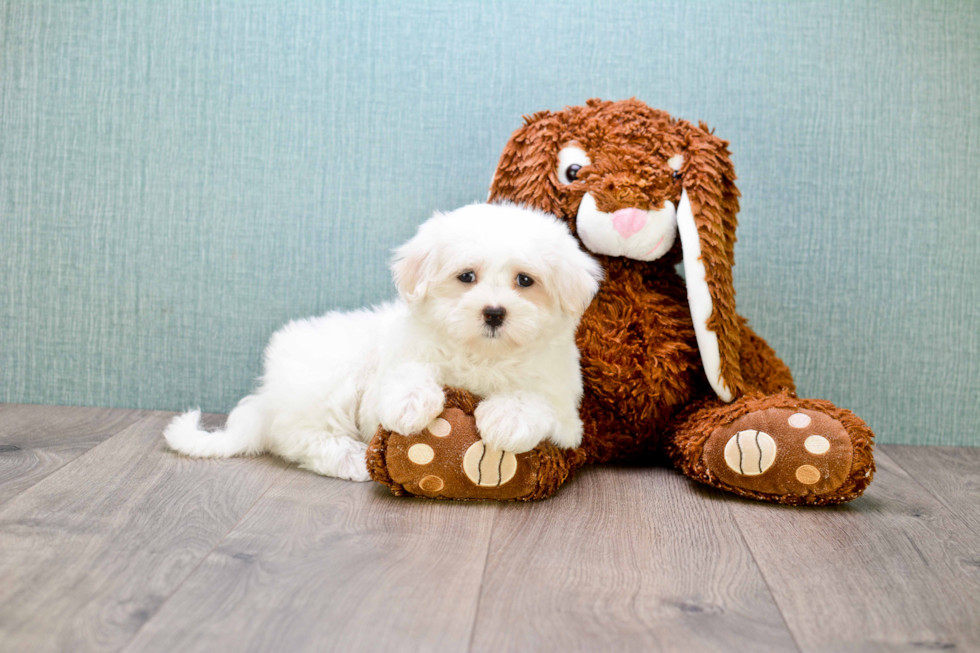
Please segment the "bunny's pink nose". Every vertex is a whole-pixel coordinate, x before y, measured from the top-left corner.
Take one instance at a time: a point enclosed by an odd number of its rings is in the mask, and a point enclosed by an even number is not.
[[[643,229],[647,222],[647,217],[646,212],[635,208],[627,208],[615,211],[612,215],[612,219],[613,225],[617,232],[626,240],[636,233]]]

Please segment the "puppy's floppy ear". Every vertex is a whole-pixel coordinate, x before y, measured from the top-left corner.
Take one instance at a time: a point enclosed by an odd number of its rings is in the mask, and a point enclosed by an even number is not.
[[[547,280],[557,301],[564,312],[576,317],[581,317],[595,296],[603,279],[603,270],[599,263],[579,248],[577,241],[570,237],[566,237],[553,252],[549,252],[546,263],[551,271]]]
[[[559,138],[564,118],[562,114],[542,111],[523,118],[525,124],[514,132],[504,148],[491,185],[488,202],[508,201],[553,214],[559,213],[557,166],[557,157],[560,147]]]
[[[697,128],[683,120],[676,124],[684,133],[685,149],[680,167],[683,191],[677,211],[678,229],[681,240],[688,296],[698,344],[705,372],[711,386],[723,401],[730,402],[745,391],[739,361],[741,327],[736,311],[732,273],[739,193],[736,187],[734,170],[727,147],[729,143],[713,135],[702,122]]]
[[[423,223],[415,236],[395,250],[389,265],[392,272],[395,285],[402,299],[408,303],[419,301],[425,296],[434,277],[438,262],[438,244],[432,236],[430,223]]]

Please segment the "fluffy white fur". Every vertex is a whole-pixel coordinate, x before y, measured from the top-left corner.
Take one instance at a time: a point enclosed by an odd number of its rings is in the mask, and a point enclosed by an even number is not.
[[[548,215],[509,204],[474,204],[446,214],[437,213],[419,228],[417,235],[396,251],[391,267],[401,300],[368,309],[290,322],[273,336],[264,354],[264,372],[259,389],[233,409],[223,430],[208,432],[200,429],[198,409],[176,417],[163,434],[173,449],[195,457],[222,457],[270,451],[319,474],[360,481],[369,480],[365,464],[365,448],[379,426],[404,434],[420,433],[443,409],[443,385],[462,387],[484,398],[475,415],[483,440],[492,447],[517,453],[530,450],[546,438],[562,447],[577,447],[583,435],[578,409],[583,388],[574,336],[578,321],[596,293],[602,273],[597,263],[582,251],[563,223]],[[486,306],[506,309],[502,324],[493,328],[483,313]],[[518,284],[518,274],[534,279],[529,288]],[[472,271],[475,280],[467,284],[458,277]]]

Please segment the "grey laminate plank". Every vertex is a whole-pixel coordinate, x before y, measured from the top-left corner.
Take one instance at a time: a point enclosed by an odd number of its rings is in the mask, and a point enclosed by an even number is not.
[[[0,404],[0,505],[62,466],[134,422],[147,413],[135,410],[12,404]]]
[[[727,501],[705,501],[678,472],[664,468],[644,469],[602,467],[584,470],[552,500],[535,504],[502,506],[496,521],[473,641],[473,651],[795,651],[795,644],[731,516]]]
[[[875,452],[879,472],[863,497],[841,507],[812,509],[774,506],[730,498],[734,515],[801,649],[811,651],[980,650],[980,543],[977,534],[898,466],[885,452]]]
[[[249,509],[286,466],[276,459],[191,460],[167,450],[160,433],[172,414],[152,413],[80,456],[0,508],[0,651],[114,651],[122,647]]]
[[[469,642],[495,509],[493,505],[394,498],[381,485],[351,483],[290,469],[140,632],[127,651],[404,651],[417,650],[464,651]]]
[[[880,448],[912,477],[952,511],[954,518],[971,526],[976,534],[980,534],[980,447],[927,447],[903,445],[888,445]],[[980,552],[975,562],[980,567]]]

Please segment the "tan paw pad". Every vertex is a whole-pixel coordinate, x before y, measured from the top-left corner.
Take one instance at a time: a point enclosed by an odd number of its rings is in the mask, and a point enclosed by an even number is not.
[[[420,488],[427,492],[437,492],[443,489],[445,483],[440,477],[432,475],[426,475],[419,482]]]
[[[809,452],[816,455],[822,455],[828,452],[831,446],[828,439],[819,435],[810,435],[804,442],[805,449]]]
[[[776,445],[773,439],[765,432],[753,430],[744,430],[731,437],[725,448],[724,454],[726,463],[730,469],[741,475],[754,476],[764,473],[772,464],[776,455]]]
[[[805,428],[810,425],[812,420],[807,414],[797,412],[791,415],[787,420],[790,426],[800,429]]]
[[[517,463],[515,454],[494,449],[485,445],[481,440],[472,444],[465,453],[463,461],[463,469],[467,477],[475,484],[479,486],[499,486],[505,484],[513,478],[517,469]]]
[[[434,436],[442,438],[443,437],[448,437],[451,433],[452,429],[450,424],[447,420],[440,417],[433,420],[427,427],[428,431]]]
[[[429,445],[423,444],[415,444],[410,447],[407,454],[410,461],[419,465],[425,465],[431,462],[434,457],[434,450]]]
[[[811,465],[802,465],[796,469],[795,476],[798,481],[806,485],[812,485],[818,482],[821,477],[820,471],[815,467]]]

